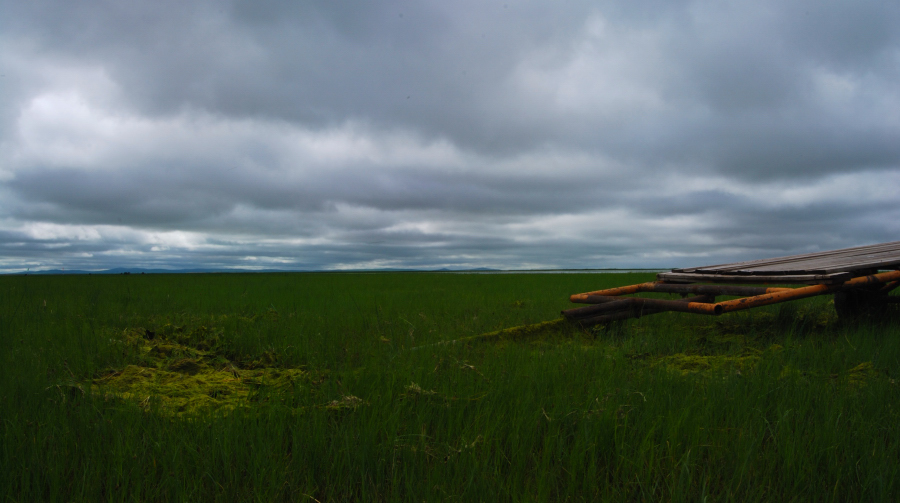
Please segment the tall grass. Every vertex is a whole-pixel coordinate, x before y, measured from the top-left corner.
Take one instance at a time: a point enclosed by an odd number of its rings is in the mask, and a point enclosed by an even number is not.
[[[0,493],[9,501],[197,500],[378,501],[584,500],[767,501],[775,500],[892,501],[900,494],[900,393],[897,385],[900,341],[897,319],[867,320],[854,325],[837,323],[827,297],[713,318],[671,313],[643,318],[590,333],[563,329],[526,340],[434,345],[496,329],[553,319],[567,306],[568,294],[649,280],[647,274],[491,275],[387,273],[383,274],[271,274],[0,277],[0,408],[3,412],[0,448]],[[131,400],[111,399],[91,390],[90,381],[136,361],[137,355],[119,340],[123,332],[138,328],[157,331],[167,325],[218,329],[228,355],[248,361],[267,353],[277,355],[274,365],[320,372],[325,377],[318,383],[267,395],[245,408],[194,415],[171,415]]]

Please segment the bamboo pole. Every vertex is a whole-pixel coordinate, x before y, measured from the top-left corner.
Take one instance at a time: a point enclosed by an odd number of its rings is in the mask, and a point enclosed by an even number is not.
[[[617,296],[649,292],[718,295],[753,296],[781,291],[794,290],[790,288],[760,287],[724,285],[698,285],[674,284],[658,282],[645,283],[596,291],[577,294],[570,296],[570,301],[574,303],[596,303],[591,300],[597,297]]]
[[[815,285],[762,295],[726,301],[711,305],[712,312],[702,309],[693,312],[718,315],[727,312],[732,312],[792,300],[811,297],[831,293],[838,291],[864,287],[872,285],[879,285],[893,281],[900,280],[900,270],[854,278],[841,284],[833,285]]]
[[[686,299],[676,300],[655,299],[632,297],[624,298],[591,296],[598,298],[594,300],[605,300],[605,302],[589,306],[560,311],[565,317],[571,319],[628,309],[635,310],[642,310],[646,308],[662,311],[692,312],[690,305],[694,303],[711,303],[715,301],[715,297],[710,295],[702,295]]]

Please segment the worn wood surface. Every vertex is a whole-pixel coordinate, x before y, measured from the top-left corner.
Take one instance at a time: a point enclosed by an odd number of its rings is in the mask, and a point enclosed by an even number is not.
[[[670,272],[657,274],[657,278],[662,281],[678,283],[691,283],[700,282],[713,283],[788,284],[831,284],[843,282],[852,278],[854,273],[844,272],[824,275],[816,274],[797,274],[785,275],[769,274],[765,275],[757,274],[737,274],[689,273]]]
[[[854,276],[878,269],[891,269],[900,268],[900,241],[821,252],[772,258],[726,264],[680,269],[657,275],[660,280],[678,282],[712,282],[795,283],[828,284],[842,282]]]

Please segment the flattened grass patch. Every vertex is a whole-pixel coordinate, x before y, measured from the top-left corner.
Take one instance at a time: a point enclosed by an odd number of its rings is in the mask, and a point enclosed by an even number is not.
[[[683,375],[706,373],[723,374],[741,374],[750,370],[759,362],[760,358],[758,352],[740,355],[699,355],[677,354],[655,358],[651,365],[661,367],[671,372]]]
[[[299,393],[309,393],[326,378],[324,372],[312,372],[304,369],[278,367],[276,356],[269,352],[252,361],[246,362],[228,358],[219,341],[219,331],[202,326],[187,332],[183,327],[166,326],[156,332],[141,328],[126,330],[120,335],[124,342],[137,350],[137,363],[105,373],[91,382],[92,392],[105,397],[135,402],[144,408],[166,415],[192,415],[211,412],[228,412],[238,408],[258,405]]]

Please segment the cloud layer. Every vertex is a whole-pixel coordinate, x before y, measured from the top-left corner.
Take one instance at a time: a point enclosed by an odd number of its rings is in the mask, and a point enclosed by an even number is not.
[[[675,267],[900,240],[900,7],[887,2],[567,2],[304,2],[98,2],[0,2],[0,270],[134,266],[311,269],[478,267],[523,268]]]

